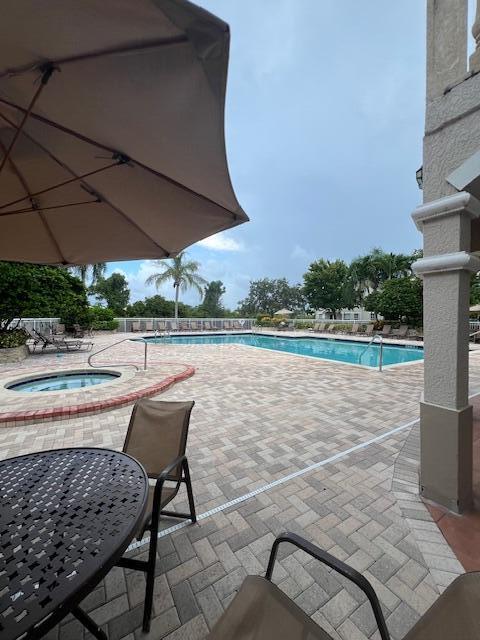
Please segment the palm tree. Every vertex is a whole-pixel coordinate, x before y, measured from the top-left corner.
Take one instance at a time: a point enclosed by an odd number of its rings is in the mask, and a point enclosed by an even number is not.
[[[185,291],[192,287],[203,297],[203,287],[208,284],[206,280],[197,273],[200,266],[198,262],[191,260],[187,260],[187,254],[181,251],[178,255],[170,260],[170,265],[160,260],[155,261],[155,264],[162,268],[163,270],[148,277],[145,283],[146,285],[155,284],[157,289],[167,281],[172,280],[175,291],[175,319],[178,320],[178,312],[179,290]]]
[[[93,286],[95,284],[104,276],[107,266],[105,262],[99,262],[99,263],[79,265],[72,267],[72,272],[80,278],[86,287],[87,278],[90,272],[91,278],[90,286]]]

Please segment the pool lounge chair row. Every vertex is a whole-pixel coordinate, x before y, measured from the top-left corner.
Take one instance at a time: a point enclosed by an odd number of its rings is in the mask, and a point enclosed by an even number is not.
[[[243,330],[241,323],[237,320],[230,321],[228,320],[223,321],[220,328],[210,321],[173,321],[133,321],[131,324],[131,332],[152,331],[204,331],[233,330]]]
[[[72,351],[78,351],[84,349],[90,351],[93,346],[93,342],[79,339],[66,339],[65,337],[57,335],[47,335],[35,330],[30,330],[28,333],[30,334],[30,338],[27,343],[29,350],[33,353],[39,350],[43,352],[49,349],[54,349],[59,352]]]
[[[380,331],[374,331],[374,324],[368,324],[362,332],[361,328],[362,324],[354,323],[349,330],[338,330],[338,324],[319,323],[315,323],[313,329],[314,332],[329,333],[334,334],[338,333],[350,335],[357,335],[366,336],[381,335],[382,337],[399,338],[423,339],[423,336],[414,329],[409,329],[408,325],[402,324],[398,329],[392,329],[391,325],[384,325]]]

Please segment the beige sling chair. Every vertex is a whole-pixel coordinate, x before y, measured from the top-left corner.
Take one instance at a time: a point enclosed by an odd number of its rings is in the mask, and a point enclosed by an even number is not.
[[[146,531],[150,531],[149,555],[146,561],[122,557],[117,565],[123,567],[146,572],[146,587],[143,626],[144,631],[149,631],[152,607],[159,522],[160,515],[189,519],[196,523],[196,515],[188,462],[185,453],[191,412],[194,405],[194,401],[182,402],[156,401],[148,399],[141,399],[134,405],[124,445],[123,451],[139,461],[144,467],[149,478],[156,480],[154,487],[150,485],[146,511],[136,535],[137,539],[141,539]],[[185,483],[187,491],[190,512],[186,514],[164,510],[177,494],[181,483]],[[166,482],[175,483],[167,487]]]
[[[391,640],[380,604],[373,588],[366,578],[354,569],[294,533],[284,533],[277,538],[273,545],[265,577],[248,575],[240,589],[206,639],[211,640],[333,640],[331,636],[319,626],[282,591],[271,581],[279,543],[291,543],[351,581],[364,592],[371,606],[381,640]],[[445,591],[407,634],[402,640],[478,640],[480,636],[480,571],[459,576]]]

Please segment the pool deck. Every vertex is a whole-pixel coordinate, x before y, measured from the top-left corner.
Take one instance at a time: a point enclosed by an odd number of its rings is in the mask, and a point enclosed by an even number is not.
[[[142,575],[115,568],[85,601],[84,606],[108,632],[110,640],[203,639],[247,574],[264,572],[272,539],[283,530],[295,530],[360,570],[376,587],[393,639],[400,639],[454,577],[464,570],[417,491],[418,439],[418,405],[423,385],[423,362],[380,372],[272,351],[230,345],[149,345],[149,375],[160,380],[169,372],[170,363],[193,366],[195,374],[155,397],[174,400],[195,399],[188,448],[199,522],[168,533],[166,528],[178,521],[164,519],[164,534],[160,541],[152,630],[148,636],[140,633],[144,580]],[[337,639],[359,640],[375,637],[373,620],[366,602],[354,587],[330,573],[301,552],[289,550],[281,558],[275,577],[278,584]],[[123,406],[92,415],[73,416],[62,420],[0,428],[0,454],[2,458],[56,447],[81,446],[121,448],[132,407]],[[69,353],[58,359],[55,354],[34,356],[14,369],[19,375],[31,370],[86,366],[87,353]],[[142,363],[141,343],[126,343],[102,356],[101,363],[113,366],[117,361]],[[82,627],[70,617],[47,637],[62,640],[85,637]],[[470,354],[471,394],[480,392],[480,354]],[[122,338],[118,335],[94,337],[94,350]],[[179,495],[174,506],[180,511],[186,508],[186,496]],[[0,367],[0,378],[12,375],[12,365]],[[146,545],[132,551],[133,555],[145,553]]]

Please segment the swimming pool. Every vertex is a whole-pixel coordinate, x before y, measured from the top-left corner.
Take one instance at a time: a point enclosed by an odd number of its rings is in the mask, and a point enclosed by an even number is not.
[[[239,344],[324,359],[376,368],[379,364],[380,347],[378,343],[374,343],[367,348],[367,342],[357,342],[346,339],[308,338],[303,337],[293,338],[252,334],[231,334],[223,335],[218,335],[150,337],[143,338],[146,342],[186,345],[214,345]],[[398,346],[383,344],[383,365],[388,366],[416,361],[423,359],[423,348],[412,346]]]
[[[111,381],[121,374],[111,372],[85,371],[78,371],[69,373],[56,374],[34,377],[8,385],[6,389],[23,392],[33,392],[56,391],[79,389],[96,385]]]

